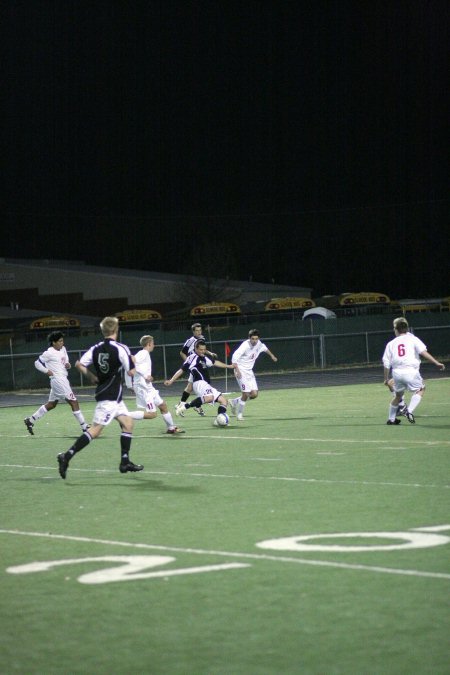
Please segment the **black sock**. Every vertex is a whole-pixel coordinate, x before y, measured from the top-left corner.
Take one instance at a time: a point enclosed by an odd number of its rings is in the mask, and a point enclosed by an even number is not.
[[[202,403],[202,401],[201,397],[198,397],[189,403],[185,404],[186,408],[196,408],[201,407]]]
[[[190,395],[190,393],[185,391],[183,391],[181,398],[181,402],[186,402]]]
[[[131,444],[132,438],[132,434],[127,432],[122,432],[120,439],[121,451],[121,462],[126,464],[129,460],[129,455]]]
[[[87,430],[82,435],[78,437],[73,446],[65,453],[69,455],[69,459],[75,454],[80,451],[85,447],[93,440],[91,436]]]
[[[219,405],[218,408],[218,414],[226,414],[226,407],[223,405]]]

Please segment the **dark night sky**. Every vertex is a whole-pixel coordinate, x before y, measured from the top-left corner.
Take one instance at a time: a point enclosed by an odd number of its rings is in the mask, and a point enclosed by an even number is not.
[[[9,0],[4,4],[7,36],[2,48],[6,65],[6,220],[9,236],[3,240],[3,256],[75,259],[91,263],[170,272],[201,273],[202,259],[211,259],[218,275],[312,286],[314,295],[347,291],[380,291],[394,298],[449,295],[449,121],[450,5],[447,0],[382,0],[366,3],[354,0],[146,0]]]

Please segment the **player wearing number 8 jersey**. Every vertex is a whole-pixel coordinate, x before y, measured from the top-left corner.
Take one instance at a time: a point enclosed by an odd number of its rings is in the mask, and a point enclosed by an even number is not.
[[[445,365],[437,360],[428,352],[425,344],[409,331],[408,321],[402,316],[393,321],[394,332],[396,337],[387,344],[383,355],[384,377],[384,384],[388,387],[391,371],[394,384],[394,397],[390,404],[387,424],[399,424],[400,420],[396,419],[397,408],[406,389],[412,391],[412,396],[408,408],[405,414],[410,423],[415,423],[413,412],[421,401],[425,388],[420,372],[421,356],[444,371]]]

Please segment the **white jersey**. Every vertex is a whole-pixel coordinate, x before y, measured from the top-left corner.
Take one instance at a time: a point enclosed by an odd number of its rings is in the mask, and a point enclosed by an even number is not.
[[[152,375],[152,363],[150,353],[145,349],[141,349],[135,356],[135,373],[133,377],[133,382],[135,386],[153,387],[152,383],[146,380],[146,378]]]
[[[413,368],[418,370],[421,364],[420,355],[426,349],[426,345],[418,338],[411,333],[407,332],[396,337],[387,344],[383,356],[383,364],[385,368],[391,368],[394,370]]]
[[[35,362],[35,367],[40,371],[46,374],[48,370],[52,371],[54,377],[59,378],[63,377],[68,378],[66,364],[70,364],[66,348],[63,345],[59,351],[52,346],[43,352]]]
[[[245,340],[235,351],[232,356],[231,360],[232,364],[237,363],[240,370],[248,371],[253,370],[254,364],[259,355],[263,352],[267,352],[268,348],[265,344],[259,341],[253,346],[250,340]]]

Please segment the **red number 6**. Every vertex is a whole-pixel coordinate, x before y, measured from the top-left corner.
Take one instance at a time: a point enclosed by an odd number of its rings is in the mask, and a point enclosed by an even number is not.
[[[403,344],[399,344],[398,347],[398,354],[400,357],[405,356],[406,351],[405,349],[405,345]]]

